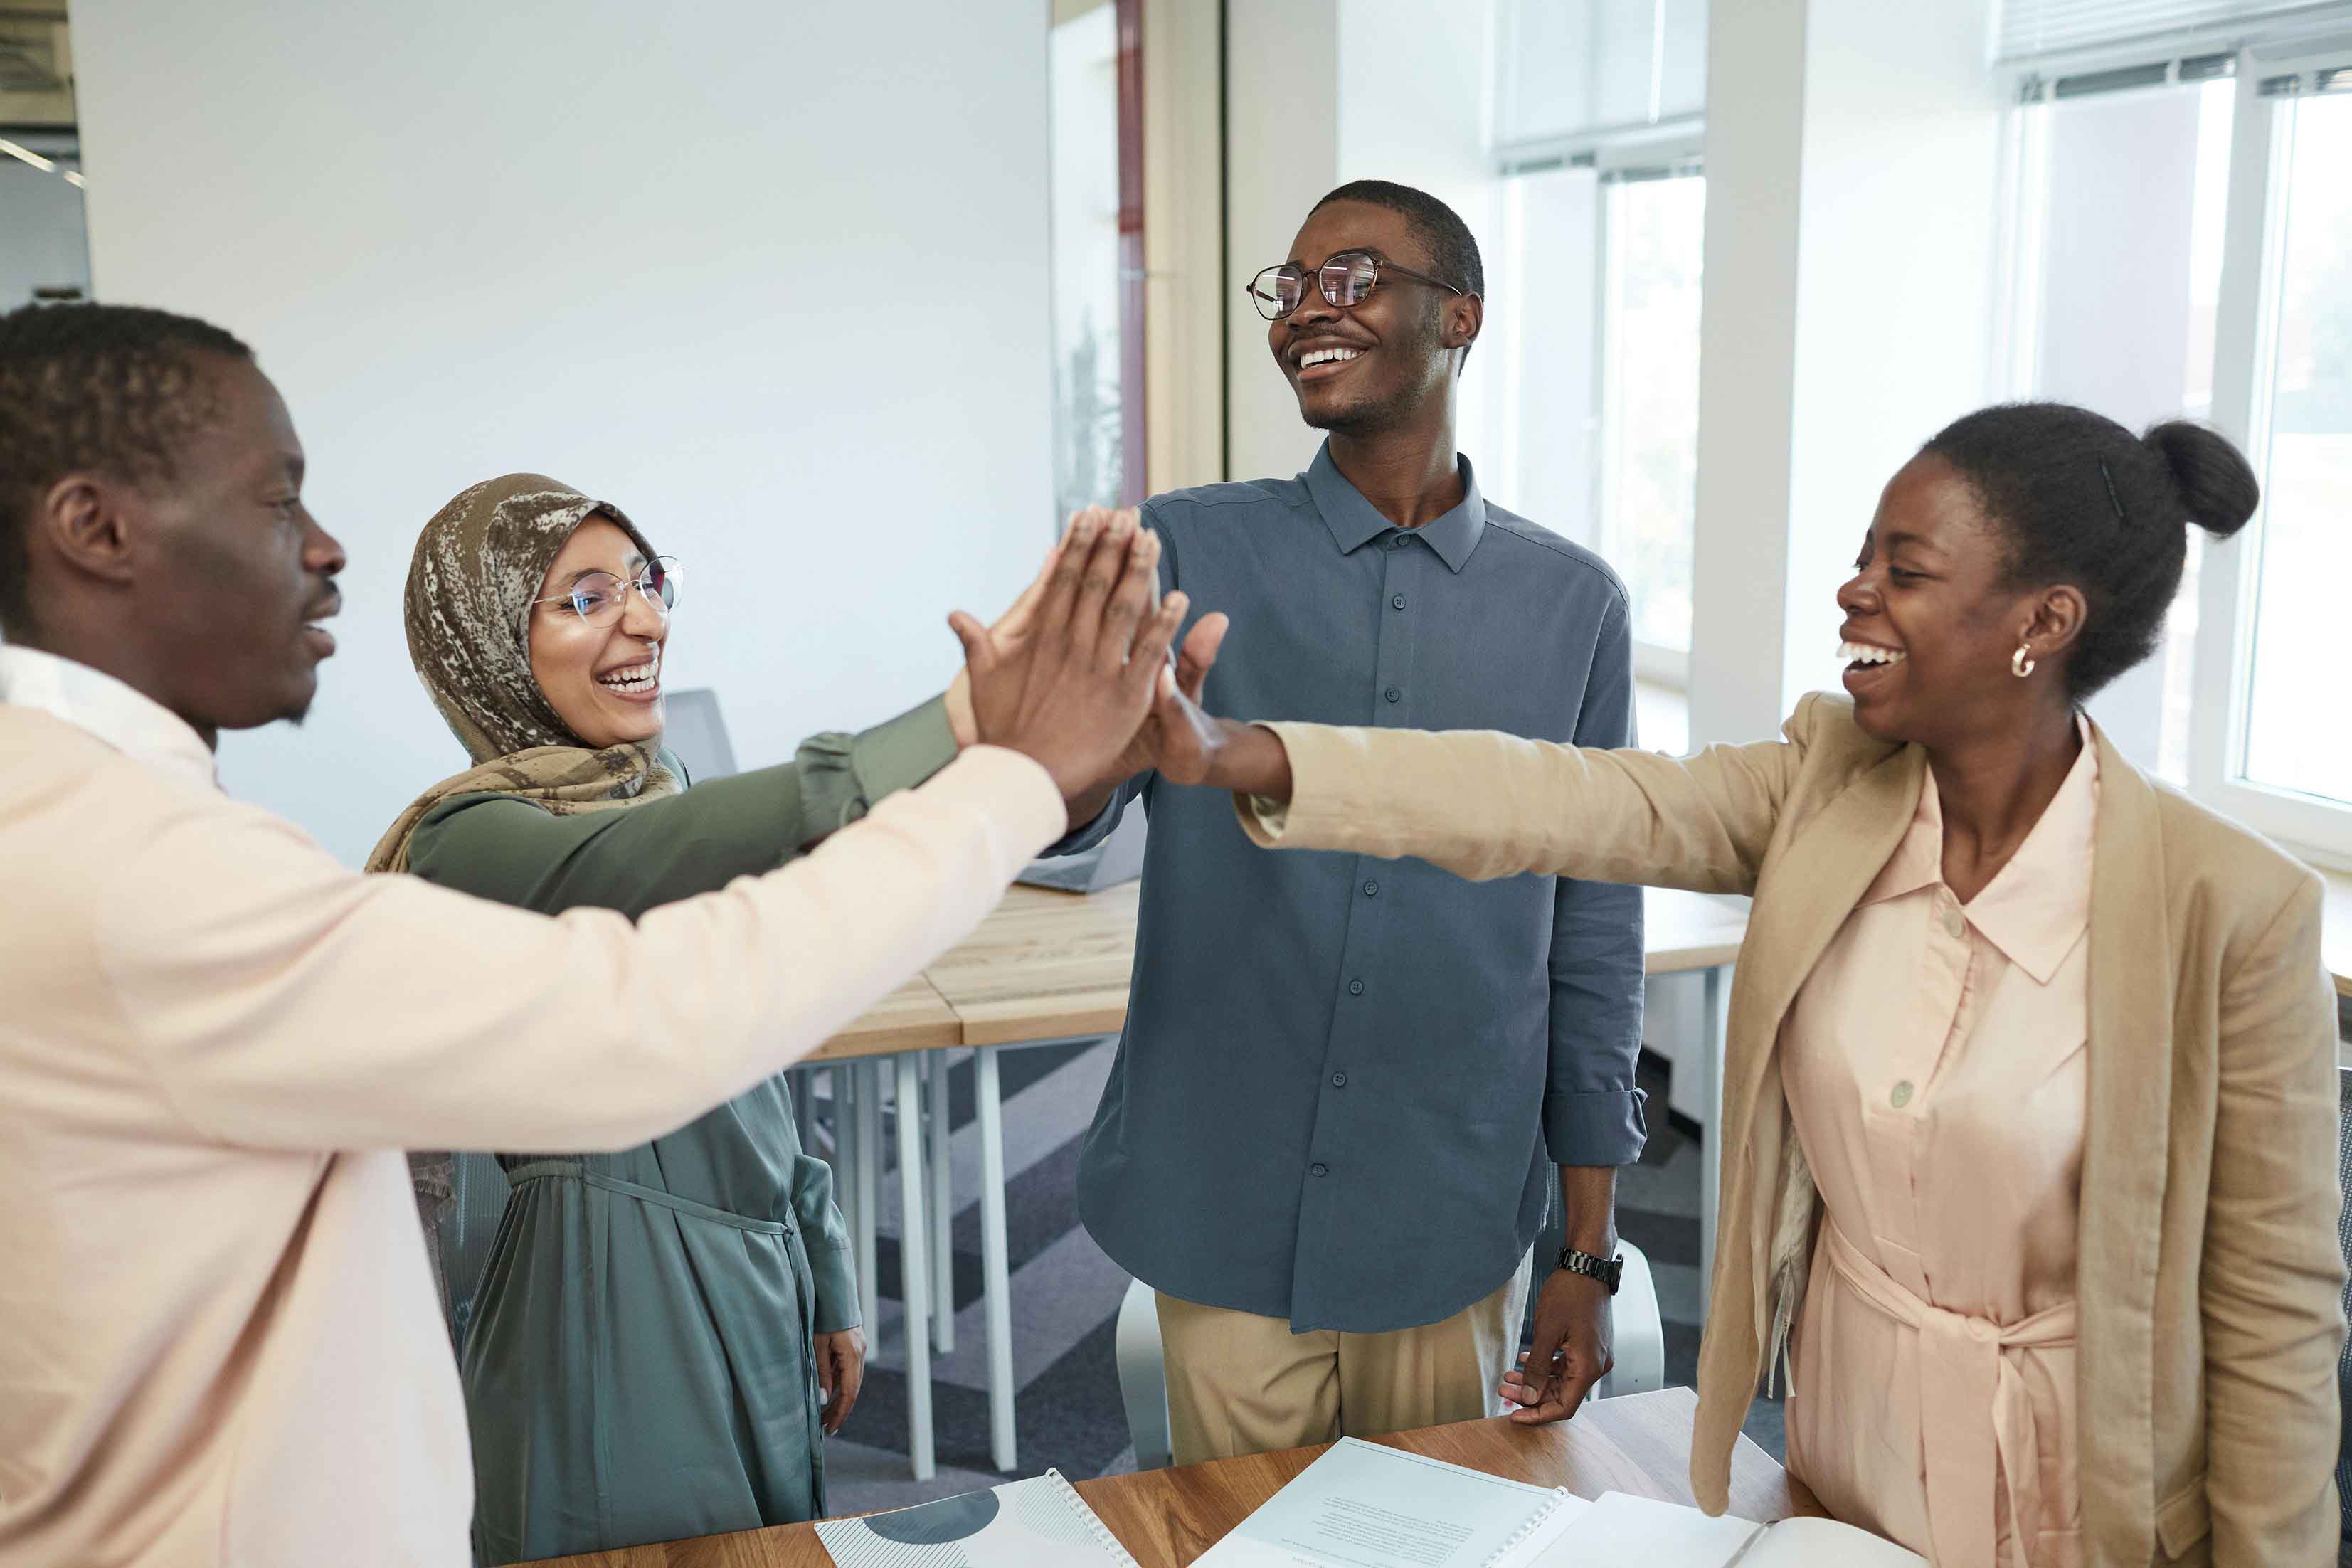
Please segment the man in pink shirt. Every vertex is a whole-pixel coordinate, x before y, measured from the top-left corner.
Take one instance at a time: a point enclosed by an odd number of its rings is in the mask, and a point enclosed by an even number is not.
[[[397,878],[352,874],[290,825],[219,793],[211,752],[217,731],[302,716],[314,696],[344,552],[302,504],[303,454],[284,404],[241,342],[213,326],[156,311],[92,305],[0,316],[0,1565],[469,1563],[470,1468],[457,1380],[434,1300],[403,1152],[405,1147],[620,1148],[675,1128],[799,1058],[971,930],[1024,862],[1067,828],[1064,800],[1093,785],[1145,720],[1183,603],[1150,610],[1158,541],[1090,520],[1071,534],[1018,643],[959,615],[979,742],[938,775],[779,871],[629,921],[591,910],[551,920]]]

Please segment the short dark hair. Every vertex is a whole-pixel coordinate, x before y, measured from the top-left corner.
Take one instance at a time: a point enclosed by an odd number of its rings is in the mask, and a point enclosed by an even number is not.
[[[2225,437],[2186,420],[2158,423],[2137,438],[2120,424],[2085,409],[2052,401],[1998,405],[1964,416],[1932,437],[1923,447],[1957,469],[2004,540],[2007,582],[2021,588],[2069,582],[2084,594],[2089,613],[2068,667],[2069,695],[2079,702],[2151,655],[2184,572],[2188,524],[2224,539],[2242,529],[2257,507],[2260,488],[2249,463]]]
[[[131,482],[170,477],[184,440],[217,414],[201,376],[198,356],[206,353],[250,362],[253,351],[231,333],[199,320],[152,309],[100,304],[28,305],[0,316],[0,630],[21,630],[30,624],[26,531],[39,497],[66,474],[86,469]]]
[[[1358,202],[1399,213],[1410,220],[1418,237],[1430,253],[1432,274],[1468,294],[1484,295],[1483,265],[1477,242],[1465,221],[1445,203],[1420,189],[1384,180],[1366,179],[1349,182],[1331,191],[1315,205],[1314,212],[1336,202]]]

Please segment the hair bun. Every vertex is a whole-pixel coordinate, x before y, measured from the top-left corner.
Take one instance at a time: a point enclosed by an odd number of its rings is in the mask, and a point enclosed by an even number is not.
[[[2168,421],[2150,427],[2141,439],[2164,463],[2180,497],[2187,520],[2218,538],[2227,539],[2243,528],[2254,512],[2261,494],[2257,479],[2249,463],[2231,441],[2210,428],[2187,421]]]

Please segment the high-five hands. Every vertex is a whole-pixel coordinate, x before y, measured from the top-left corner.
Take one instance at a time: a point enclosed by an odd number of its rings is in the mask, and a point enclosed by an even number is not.
[[[971,721],[978,741],[1023,752],[1045,767],[1066,799],[1077,797],[1104,777],[1134,740],[1162,687],[1174,688],[1166,656],[1187,605],[1176,593],[1152,610],[1160,543],[1156,536],[1139,528],[1133,511],[1109,515],[1081,513],[1031,590],[993,629],[959,610],[950,622],[965,648]]]

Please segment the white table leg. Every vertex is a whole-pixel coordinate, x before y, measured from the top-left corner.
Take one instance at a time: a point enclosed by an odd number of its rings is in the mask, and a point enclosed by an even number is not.
[[[901,1253],[911,1467],[915,1480],[929,1480],[935,1475],[929,1341],[924,1321],[929,1296],[929,1247],[924,1221],[925,1177],[922,1154],[920,1086],[921,1065],[918,1053],[899,1053],[896,1058],[897,1095],[897,1137],[902,1212]]]
[[[982,1167],[981,1184],[983,1278],[992,1461],[1000,1471],[1012,1471],[1017,1465],[1013,1377],[1010,1320],[1009,1247],[1007,1234],[1006,1177],[998,1047],[983,1047],[975,1050],[976,1112],[981,1136]]]
[[[1723,1126],[1723,1081],[1731,973],[1731,965],[1720,965],[1705,971],[1701,1038],[1696,1055],[1703,1136],[1701,1179],[1701,1298],[1703,1312],[1711,1303],[1712,1271],[1715,1256],[1719,1199],[1721,1154],[1728,1141]]]
[[[871,1060],[859,1060],[849,1068],[856,1086],[852,1109],[856,1127],[856,1176],[859,1226],[856,1235],[861,1320],[866,1329],[870,1351],[878,1349],[880,1337],[877,1257],[880,1185],[880,1084],[878,1066]]]
[[[932,1333],[935,1349],[944,1356],[955,1350],[952,1218],[953,1215],[949,1062],[947,1051],[940,1049],[924,1053],[928,1110],[929,1193],[927,1211],[929,1221]]]

